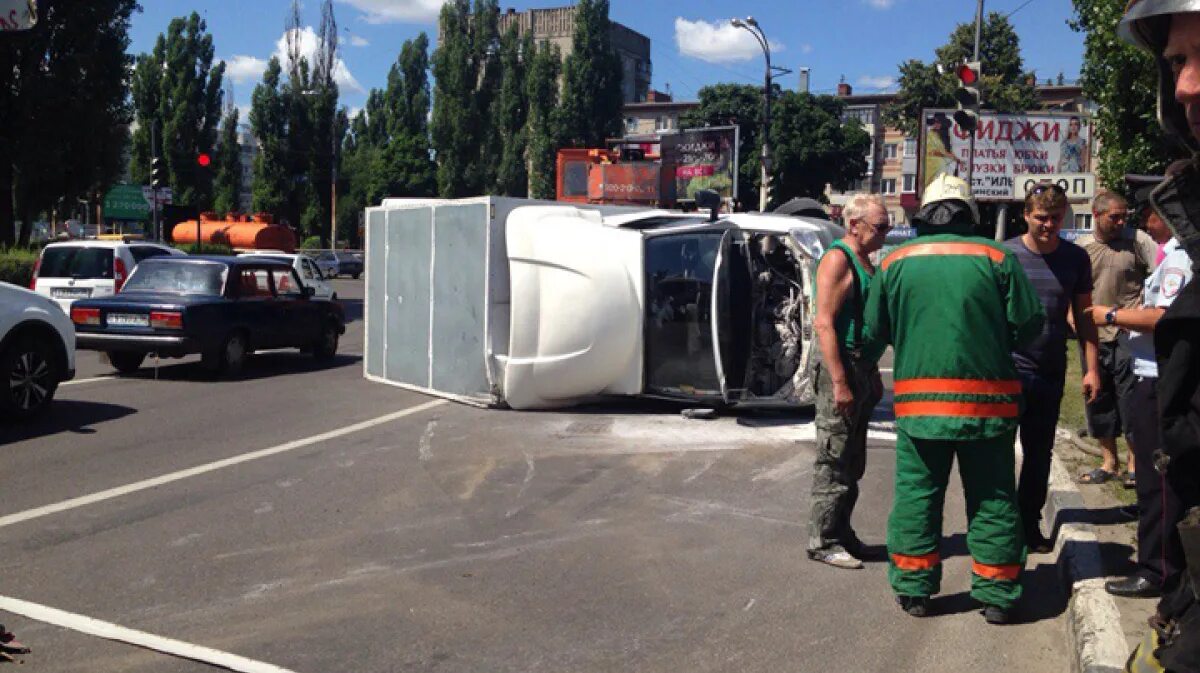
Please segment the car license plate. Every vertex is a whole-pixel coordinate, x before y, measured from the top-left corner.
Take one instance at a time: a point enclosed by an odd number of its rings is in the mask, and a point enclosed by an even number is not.
[[[107,322],[109,326],[148,327],[149,321],[148,315],[140,314],[110,313],[107,317]]]
[[[51,288],[51,296],[54,298],[73,299],[90,297],[91,293],[91,288],[81,287],[67,287],[65,288]]]

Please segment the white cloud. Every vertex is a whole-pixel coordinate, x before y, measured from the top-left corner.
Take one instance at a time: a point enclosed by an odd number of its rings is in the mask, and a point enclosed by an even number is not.
[[[866,0],[867,4],[874,8],[879,9],[887,9],[891,8],[894,4],[896,0]]]
[[[268,64],[266,60],[246,55],[236,55],[226,61],[226,75],[237,84],[242,84],[260,79]]]
[[[362,37],[357,35],[350,35],[349,42],[350,46],[357,47],[366,47],[370,45],[369,41]]]
[[[339,0],[365,13],[364,20],[373,24],[400,23],[408,23],[427,24],[436,22],[442,6],[447,0]]]
[[[872,89],[888,89],[895,85],[897,79],[893,76],[862,76],[857,80],[857,84],[862,87]]]
[[[801,45],[801,52],[804,54],[810,54],[813,50],[813,45],[806,43]]]
[[[678,16],[675,21],[675,40],[681,54],[712,63],[719,63],[745,61],[762,57],[761,47],[754,37],[745,29],[735,27],[727,21],[718,21],[711,23],[702,20],[691,21]],[[773,53],[784,51],[784,45],[772,41],[768,43]]]
[[[296,31],[299,44],[300,56],[306,58],[311,66],[318,50],[319,40],[317,33],[310,25]],[[334,80],[342,91],[365,93],[367,92],[350,72],[341,58],[337,58],[334,67]],[[287,31],[277,41],[275,54],[286,72],[287,68]]]

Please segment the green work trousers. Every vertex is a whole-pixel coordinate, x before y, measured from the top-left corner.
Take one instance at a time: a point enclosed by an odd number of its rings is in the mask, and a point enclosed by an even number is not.
[[[992,438],[968,440],[939,440],[915,438],[900,430],[896,447],[896,480],[894,501],[888,524],[889,580],[896,594],[906,596],[930,596],[939,592],[942,570],[939,550],[946,487],[953,461],[957,455],[966,500],[968,522],[967,547],[973,560],[971,596],[982,603],[1009,609],[1022,594],[1018,576],[1025,560],[1025,548],[1016,496],[1015,479],[1014,431]]]

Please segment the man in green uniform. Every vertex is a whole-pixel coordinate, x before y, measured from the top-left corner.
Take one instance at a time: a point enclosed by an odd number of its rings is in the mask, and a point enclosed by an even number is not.
[[[891,223],[881,197],[858,193],[849,199],[844,213],[847,229],[845,237],[833,243],[819,263],[816,278],[816,313],[814,324],[821,355],[816,377],[816,405],[817,455],[814,466],[808,552],[810,558],[839,568],[860,569],[865,548],[851,527],[851,517],[858,494],[858,483],[865,471],[867,426],[872,411],[881,398],[882,388],[877,363],[880,353],[863,352],[863,304],[875,267],[869,256],[881,248]]]
[[[928,597],[940,590],[942,514],[945,492],[953,460],[957,456],[967,504],[968,526],[967,545],[973,560],[971,596],[984,605],[983,614],[989,623],[1005,623],[1022,590],[1018,580],[1026,556],[1016,496],[1014,442],[1021,401],[1021,384],[1010,354],[1030,344],[1040,334],[1045,310],[1012,252],[1001,245],[971,234],[978,221],[978,212],[965,180],[942,174],[926,189],[922,206],[914,218],[918,237],[894,250],[883,261],[868,294],[865,317],[868,344],[893,344],[895,352],[896,477],[894,501],[888,525],[889,579],[902,609],[915,617],[928,614]]]

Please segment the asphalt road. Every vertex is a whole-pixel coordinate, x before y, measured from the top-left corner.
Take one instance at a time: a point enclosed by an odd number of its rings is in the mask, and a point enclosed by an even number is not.
[[[239,381],[207,381],[193,361],[167,361],[132,378],[119,378],[93,353],[81,353],[77,381],[61,389],[51,415],[29,426],[0,426],[0,603],[13,597],[70,613],[47,623],[0,611],[0,618],[35,650],[25,658],[29,670],[65,672],[199,672],[213,667],[144,648],[82,634],[78,615],[238,655],[300,673],[423,671],[1004,671],[1058,671],[1068,669],[1061,596],[1049,557],[1031,557],[1020,625],[987,627],[966,596],[970,561],[965,551],[963,501],[956,487],[947,500],[945,595],[935,600],[939,615],[921,621],[906,616],[892,603],[883,562],[853,572],[812,563],[804,555],[813,451],[811,418],[754,417],[685,421],[672,406],[632,404],[545,414],[479,410],[368,382],[362,378],[361,282],[335,282],[352,318],[337,361],[324,367],[297,353],[259,354]],[[892,442],[875,432],[855,522],[865,541],[882,544],[891,496]]]

